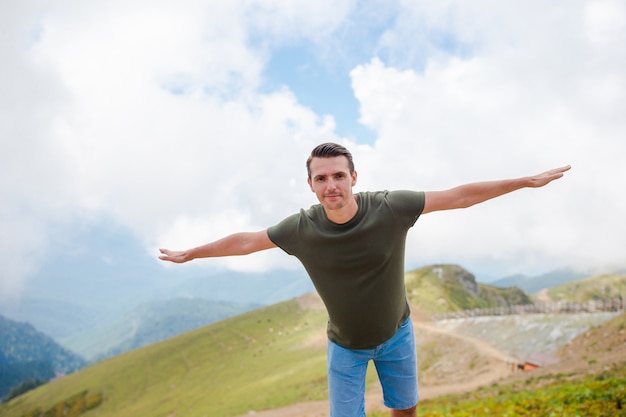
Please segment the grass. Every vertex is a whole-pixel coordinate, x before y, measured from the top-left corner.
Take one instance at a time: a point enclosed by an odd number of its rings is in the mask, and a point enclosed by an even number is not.
[[[322,311],[301,311],[296,301],[290,301],[235,317],[175,338],[121,355],[32,391],[1,407],[0,416],[18,417],[36,408],[47,410],[55,406],[60,400],[84,391],[103,393],[103,402],[98,408],[83,415],[97,415],[103,417],[167,416],[173,414],[188,416],[233,416],[257,410],[279,407],[297,402],[324,399],[327,395],[325,346],[317,346],[306,343],[325,329],[326,314]]]
[[[607,299],[612,299],[626,294],[626,274],[605,274],[607,275],[596,276],[559,285],[548,290],[548,294],[551,299],[557,301],[562,300],[578,302],[585,302],[590,300]]]
[[[469,393],[421,401],[418,406],[418,417],[472,417],[477,416],[496,417],[566,417],[570,416],[619,417],[626,416],[626,363],[622,363],[598,375],[568,380],[562,375],[553,375],[506,386],[497,385]],[[382,417],[387,415],[381,412],[374,412],[367,417]]]
[[[473,282],[474,278],[471,274],[460,267],[453,265],[438,265],[424,267],[407,272],[405,276],[408,296],[411,303],[418,306],[424,314],[436,314],[467,309],[495,307],[510,304],[530,303],[530,299],[519,288],[511,288],[503,289],[480,283]],[[475,284],[475,294],[467,289]]]

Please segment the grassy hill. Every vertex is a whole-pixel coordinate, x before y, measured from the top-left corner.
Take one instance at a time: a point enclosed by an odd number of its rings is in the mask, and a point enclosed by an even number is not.
[[[453,311],[478,308],[487,308],[511,305],[529,304],[533,301],[518,287],[500,288],[481,283],[477,283],[474,276],[462,267],[454,265],[437,265],[428,266],[411,271],[406,274],[406,282],[409,299],[423,313],[429,315]]]
[[[292,404],[327,399],[325,331],[327,316],[316,295],[307,296],[246,313],[161,342],[120,355],[31,391],[0,407],[0,417],[38,416],[48,410],[63,409],[63,403],[74,404],[77,398],[92,403],[93,408],[80,415],[107,417],[143,416],[228,417],[244,415],[251,411],[268,410]],[[420,383],[427,388],[444,384],[456,384],[459,390],[486,378],[485,374],[507,372],[505,357],[484,343],[470,338],[451,335],[436,329],[426,323],[418,323],[418,355],[420,359]],[[488,307],[528,300],[524,293],[516,289],[493,290],[490,286],[476,283],[471,274],[457,266],[431,266],[407,273],[407,288],[417,316],[465,308]],[[370,371],[369,382],[375,378]]]
[[[325,379],[325,344],[314,343],[325,326],[326,315],[322,309],[302,309],[296,299],[216,323],[195,331],[115,357],[34,390],[0,408],[0,416],[19,417],[37,408],[44,411],[51,409],[57,404],[82,392],[101,393],[104,401],[93,413],[102,416],[121,417],[182,415],[187,416],[229,416],[242,414],[255,409],[276,407],[298,401],[323,398],[326,394]]]
[[[584,302],[592,300],[599,300],[610,299],[621,296],[626,298],[626,274],[604,274],[606,275],[595,276],[567,283],[548,289],[546,293],[550,300],[555,301],[563,301]]]
[[[231,318],[174,338],[123,354],[37,389],[0,408],[0,416],[20,416],[38,407],[44,411],[82,392],[102,395],[103,401],[96,411],[101,416],[167,416],[174,412],[187,416],[229,416],[301,402],[326,398],[326,352],[325,331],[327,315],[316,295],[310,295]],[[411,288],[428,288],[442,298],[456,297],[453,308],[462,308],[466,305],[498,303],[507,297],[483,289],[468,272],[454,265],[420,269],[408,279]],[[421,362],[423,379],[433,381],[464,366],[490,365],[475,349],[465,347],[463,342],[450,340],[444,335],[435,335],[421,339],[418,348],[426,359]],[[412,298],[426,306],[428,292]],[[459,354],[452,360],[444,355],[454,347]],[[446,279],[432,280],[441,273]]]

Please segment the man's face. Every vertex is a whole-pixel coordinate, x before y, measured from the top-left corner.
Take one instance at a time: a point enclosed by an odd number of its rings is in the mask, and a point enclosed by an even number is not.
[[[313,158],[310,164],[311,177],[308,179],[308,183],[320,202],[326,210],[338,210],[353,202],[352,187],[356,184],[357,172],[350,173],[348,159],[344,156],[338,156],[327,158]]]

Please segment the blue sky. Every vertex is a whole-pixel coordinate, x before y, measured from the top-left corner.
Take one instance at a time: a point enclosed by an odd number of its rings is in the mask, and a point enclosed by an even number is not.
[[[271,91],[284,86],[294,93],[302,105],[309,107],[318,114],[326,114],[333,115],[336,125],[336,131],[338,135],[351,138],[360,143],[374,144],[376,134],[359,123],[359,104],[354,95],[350,85],[349,68],[342,64],[331,63],[330,66],[325,66],[314,53],[312,45],[295,45],[291,47],[281,48],[273,53],[268,63],[264,73],[267,78],[267,90]]]
[[[520,3],[433,1],[272,0],[148,2],[98,1],[8,1],[0,5],[3,34],[0,40],[0,298],[15,298],[42,282],[56,282],[60,276],[94,276],[103,270],[102,263],[75,261],[73,255],[87,249],[94,257],[118,266],[119,275],[132,268],[139,286],[156,275],[174,275],[172,267],[157,262],[157,247],[182,248],[198,245],[236,231],[263,229],[316,200],[305,183],[304,161],[315,144],[333,139],[352,149],[360,176],[355,191],[404,188],[426,190],[448,188],[465,182],[529,175],[566,164],[574,166],[564,179],[541,190],[524,190],[471,209],[423,216],[408,237],[407,268],[443,261],[461,264],[480,277],[498,277],[516,273],[533,274],[567,266],[587,271],[609,271],[625,267],[626,225],[620,218],[626,209],[622,168],[626,147],[626,5],[616,0]],[[277,250],[242,258],[206,260],[180,267],[189,272],[218,270],[261,271],[298,268],[297,262]],[[118,232],[113,241],[102,225]]]

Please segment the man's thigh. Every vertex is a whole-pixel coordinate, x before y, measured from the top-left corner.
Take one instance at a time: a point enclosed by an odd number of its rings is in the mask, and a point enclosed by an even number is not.
[[[418,390],[417,357],[412,323],[409,318],[392,338],[381,346],[378,355],[373,359],[383,389],[384,401],[386,407],[399,410],[408,409],[416,405],[418,400]]]
[[[328,340],[328,382],[330,409],[330,417],[365,417],[365,404],[364,400],[366,375],[368,363],[372,356],[366,351],[357,351],[344,348]]]

